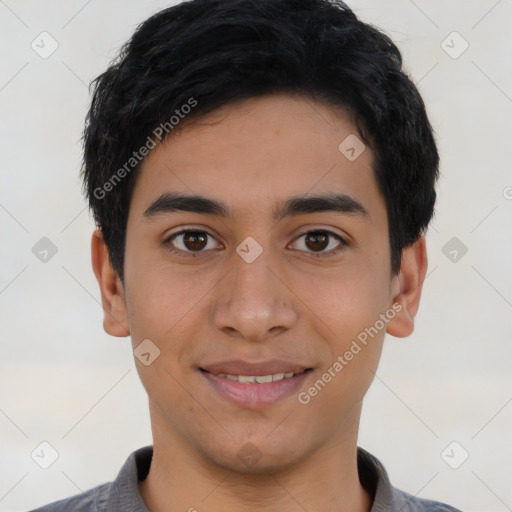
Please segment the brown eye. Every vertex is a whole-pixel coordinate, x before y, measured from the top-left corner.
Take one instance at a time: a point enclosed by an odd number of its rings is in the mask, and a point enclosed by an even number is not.
[[[168,248],[174,252],[175,252],[187,255],[191,253],[201,253],[209,249],[216,249],[222,246],[208,233],[204,231],[185,230],[174,234],[167,239],[164,244],[170,247]]]
[[[183,243],[188,250],[195,251],[199,251],[203,249],[206,245],[208,236],[206,233],[198,232],[187,232],[183,237]]]
[[[308,253],[313,256],[328,256],[336,254],[344,249],[347,244],[342,237],[329,231],[316,230],[305,233],[297,238],[294,244],[295,248]]]
[[[325,249],[328,245],[329,241],[329,235],[323,232],[313,232],[305,234],[305,243],[307,247],[314,251],[321,251]]]

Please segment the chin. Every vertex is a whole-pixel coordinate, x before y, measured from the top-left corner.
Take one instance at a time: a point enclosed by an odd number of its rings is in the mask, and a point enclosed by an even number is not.
[[[260,459],[252,461],[244,460],[240,460],[236,453],[234,456],[218,459],[214,461],[217,465],[227,470],[243,475],[266,475],[280,472],[295,464],[295,460],[290,453],[288,458],[286,457],[273,455],[271,456],[266,456],[262,455]]]
[[[216,465],[230,471],[242,474],[253,475],[276,473],[284,470],[291,466],[296,465],[301,456],[297,444],[288,440],[285,447],[282,443],[271,442],[271,444],[268,439],[268,434],[263,434],[260,438],[252,437],[253,440],[233,441],[229,447],[225,446],[214,453],[210,452],[212,445],[210,444],[205,451],[206,456]]]

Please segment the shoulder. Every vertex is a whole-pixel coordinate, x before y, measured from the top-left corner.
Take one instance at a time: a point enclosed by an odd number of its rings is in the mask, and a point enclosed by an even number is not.
[[[400,512],[461,512],[460,510],[444,503],[432,500],[416,497],[410,494],[395,488],[392,489],[395,495],[395,499],[400,508]]]
[[[391,484],[387,473],[383,465],[378,459],[368,452],[358,446],[358,469],[360,481],[363,486],[373,498],[373,505],[370,512],[462,512],[459,510],[446,504],[437,501],[417,497],[398,489]]]
[[[113,482],[100,485],[89,490],[33,510],[30,512],[126,512],[131,511],[148,512],[138,489],[138,482],[145,479],[148,473],[152,458],[153,451],[151,446],[147,446],[132,453],[127,459]]]
[[[67,512],[71,511],[76,512],[102,512],[107,510],[106,507],[110,490],[112,483],[106,483],[82,493],[54,502],[33,510],[30,512]]]

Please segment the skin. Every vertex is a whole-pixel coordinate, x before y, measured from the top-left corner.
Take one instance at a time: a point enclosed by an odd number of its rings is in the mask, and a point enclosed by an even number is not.
[[[101,289],[105,330],[114,337],[131,335],[134,348],[149,338],[162,352],[149,367],[136,360],[139,375],[148,394],[155,452],[148,479],[140,483],[141,494],[150,511],[222,510],[341,511],[369,511],[372,501],[359,482],[356,464],[356,444],[362,401],[377,368],[385,332],[401,338],[412,333],[427,265],[424,237],[404,251],[400,273],[392,276],[386,207],[372,171],[373,155],[369,147],[352,163],[337,149],[341,141],[357,131],[348,115],[329,106],[300,96],[280,94],[236,102],[194,121],[184,121],[179,132],[150,152],[140,169],[128,216],[123,286],[112,267],[99,229],[92,236],[92,264]],[[239,408],[211,389],[198,368],[209,362],[232,359],[257,360],[275,358],[299,362],[313,369],[300,391],[308,389],[350,346],[359,335],[395,304],[402,309],[307,405],[300,404],[295,393],[264,409]],[[290,197],[334,192],[350,195],[364,207],[368,215],[327,211],[294,215],[276,222],[272,218],[273,208]],[[225,202],[233,215],[223,218],[192,212],[172,212],[145,219],[144,210],[165,191],[201,195]],[[205,248],[189,257],[171,252],[172,243],[165,239],[184,228],[202,229],[212,236]],[[329,230],[347,240],[340,253],[328,256],[340,243],[333,237],[325,250],[307,242],[303,235],[316,229]],[[249,265],[235,250],[250,235],[262,246],[263,253]],[[249,441],[262,457],[250,467],[236,455]],[[198,247],[175,238],[174,247],[190,252]]]

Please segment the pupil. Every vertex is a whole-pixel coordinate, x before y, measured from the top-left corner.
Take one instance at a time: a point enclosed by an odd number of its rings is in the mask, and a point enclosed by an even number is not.
[[[328,237],[326,233],[318,232],[313,233],[309,233],[306,238],[306,245],[311,249],[320,251],[324,249],[328,246]]]
[[[189,250],[199,250],[205,247],[207,240],[207,238],[204,233],[188,233],[184,238],[184,242]]]

